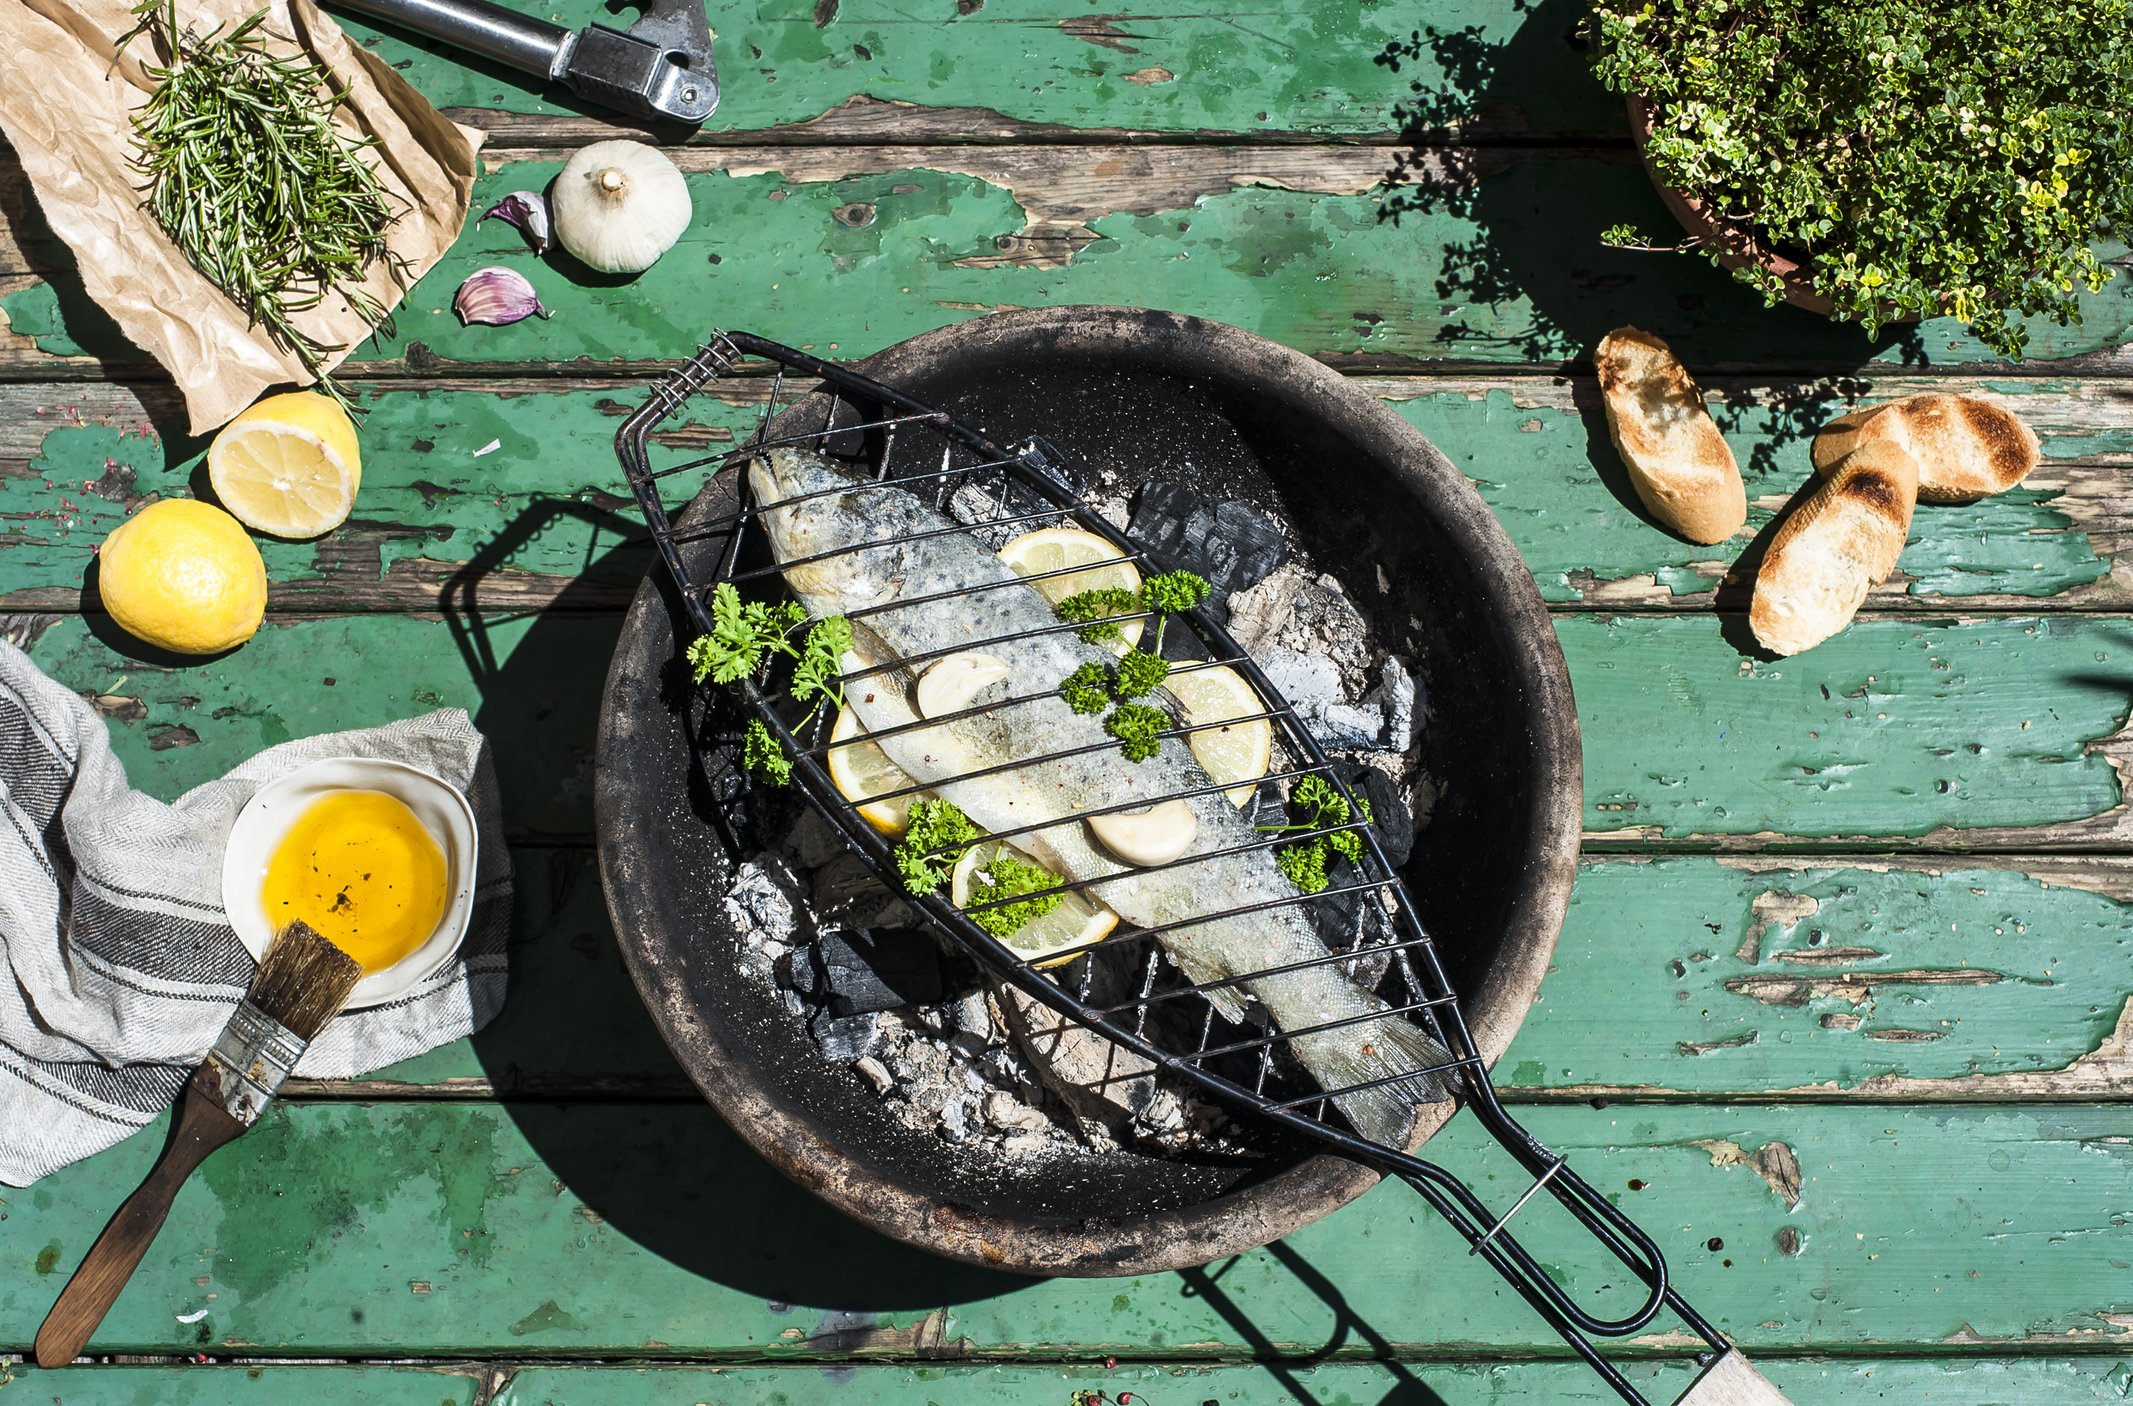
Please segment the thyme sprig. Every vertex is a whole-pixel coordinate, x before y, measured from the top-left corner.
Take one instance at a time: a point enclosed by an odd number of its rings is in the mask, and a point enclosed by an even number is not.
[[[350,136],[331,120],[347,93],[333,89],[327,70],[299,55],[277,55],[268,46],[262,10],[230,28],[201,32],[179,25],[175,0],[144,0],[132,10],[138,22],[120,46],[145,33],[167,63],[143,66],[156,88],[134,114],[134,165],[146,179],[146,206],[196,269],[235,301],[254,325],[293,353],[329,395],[354,409],[323,364],[344,346],[322,342],[297,328],[294,318],[338,293],[360,317],[389,329],[388,311],[361,286],[374,259],[403,263],[386,246],[385,233],[398,214],[365,153],[375,139]]]

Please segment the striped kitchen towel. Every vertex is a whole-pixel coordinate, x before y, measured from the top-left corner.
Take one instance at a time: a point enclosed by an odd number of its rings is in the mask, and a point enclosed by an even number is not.
[[[477,817],[479,864],[473,920],[461,956],[413,991],[388,1005],[346,1014],[329,1025],[298,1063],[297,1076],[340,1077],[363,1073],[468,1034],[494,1016],[505,995],[511,876],[487,745],[463,710],[449,709],[372,729],[317,736],[276,746],[168,804],[130,788],[100,718],[86,700],[49,679],[18,648],[0,641],[0,1181],[19,1186],[120,1141],[170,1105],[249,987],[255,964],[225,919],[219,886],[224,842],[240,807],[259,786],[303,764],[334,755],[383,756],[427,769],[467,793]]]

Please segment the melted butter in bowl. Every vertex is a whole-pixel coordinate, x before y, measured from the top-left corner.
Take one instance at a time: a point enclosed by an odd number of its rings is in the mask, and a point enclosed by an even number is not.
[[[301,919],[359,962],[367,974],[385,971],[417,949],[434,931],[447,902],[447,868],[442,848],[407,804],[383,791],[354,789],[329,792],[312,801],[282,838],[266,865],[261,900],[276,929]]]
[[[456,954],[471,917],[476,851],[474,819],[465,798],[444,780],[419,768],[380,759],[347,757],[320,760],[281,777],[258,790],[239,812],[226,844],[223,869],[223,902],[233,930],[257,959],[275,934],[291,920],[302,919],[357,960],[365,971],[348,1002],[350,1010],[393,1000],[429,978]]]

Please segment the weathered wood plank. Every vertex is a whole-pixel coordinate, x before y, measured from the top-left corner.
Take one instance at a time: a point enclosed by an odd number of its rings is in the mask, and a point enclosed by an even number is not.
[[[1768,662],[1753,657],[1743,617],[1569,616],[1557,623],[1580,703],[1588,835],[1602,841],[1673,841],[1747,848],[1802,841],[1901,840],[1914,849],[2036,848],[2051,845],[2122,845],[2129,830],[2119,761],[2133,688],[2127,632],[2117,617],[2005,617],[1966,622],[1861,621],[1805,655]]]
[[[1698,259],[1604,249],[1597,234],[1617,221],[1653,225],[1668,218],[1641,170],[1625,153],[1553,149],[1451,150],[1434,158],[1436,195],[1381,189],[1386,157],[1380,149],[1293,151],[1214,145],[1153,154],[1122,147],[970,152],[910,149],[908,169],[886,169],[867,151],[689,149],[696,224],[653,269],[627,284],[592,279],[566,260],[536,261],[508,226],[472,224],[401,308],[396,331],[357,353],[364,365],[413,370],[565,364],[586,372],[685,356],[713,326],[739,326],[819,349],[856,355],[998,307],[1149,303],[1203,314],[1354,368],[1405,369],[1420,363],[1552,363],[1584,356],[1606,330],[1630,321],[1665,334],[1698,368],[1851,371],[1862,366],[1962,366],[1987,359],[1975,340],[1946,319],[1892,330],[1879,341],[1791,309],[1764,310],[1758,297]],[[85,376],[146,365],[84,296],[62,250],[33,232],[20,238],[26,262],[48,277],[0,296],[9,331],[0,351],[0,375]],[[2034,326],[2028,370],[2125,371],[2133,328],[2133,286],[2123,279],[2084,299],[2080,326]],[[500,262],[524,269],[555,316],[505,327],[460,327],[448,311],[454,288],[473,269]],[[561,153],[504,153],[477,185],[474,208],[554,176]]]
[[[1426,1361],[1413,1363],[1340,1363],[1304,1366],[1246,1365],[1167,1367],[1122,1364],[1114,1368],[1023,1366],[855,1366],[838,1378],[850,1393],[885,1406],[931,1406],[944,1400],[1066,1403],[1075,1391],[1106,1392],[1162,1405],[1217,1402],[1227,1406],[1331,1406],[1335,1403],[1428,1403],[1445,1406],[1614,1406],[1621,1399],[1582,1366],[1568,1363],[1467,1364]],[[1924,1406],[2031,1406],[2044,1401],[2121,1406],[2131,1371],[2109,1355],[2093,1357],[1826,1360],[1757,1358],[1757,1363],[1797,1406],[1845,1406],[1863,1399],[1911,1402]],[[813,1368],[617,1368],[532,1365],[513,1369],[494,1406],[661,1406],[680,1401],[798,1399],[821,1389],[799,1374]],[[1686,1366],[1637,1364],[1628,1369],[1629,1378],[1654,1402],[1672,1401],[1693,1377]]]
[[[1058,0],[1010,5],[935,0],[916,8],[871,0],[755,0],[712,14],[723,101],[698,140],[718,141],[770,129],[797,140],[1072,140],[1094,130],[1192,138],[1216,134],[1385,137],[1407,120],[1394,109],[1428,92],[1431,117],[1458,118],[1468,132],[1528,136],[1536,130],[1627,134],[1620,105],[1592,78],[1568,40],[1576,14],[1559,0],[1526,15],[1475,0],[1433,4],[1427,19],[1448,34],[1433,44],[1407,45],[1418,15],[1360,1],[1218,13],[1173,0],[1108,15]],[[399,68],[433,102],[515,144],[551,144],[613,134],[605,120],[586,120],[564,95],[344,14],[340,22]],[[574,26],[613,15],[589,0],[543,6],[545,17]],[[1377,60],[1395,42],[1404,48],[1398,73]]]
[[[1202,1275],[1030,1282],[947,1264],[865,1233],[753,1158],[709,1108],[677,1105],[287,1104],[196,1175],[93,1346],[103,1351],[208,1351],[268,1355],[602,1355],[1127,1357],[1196,1360],[1248,1352],[1425,1355],[1560,1351],[1523,1302],[1470,1258],[1402,1185],[1386,1187],[1284,1243]],[[1882,1352],[1919,1344],[2039,1351],[2100,1348],[2126,1331],[2133,1304],[2113,1224],[2133,1211],[2123,1109],[1570,1108],[1532,1109],[1531,1125],[1657,1236],[1690,1300],[1751,1350]],[[66,1271],[156,1152],[153,1131],[6,1198],[0,1348],[25,1345]],[[1620,1311],[1630,1298],[1620,1270],[1599,1266],[1558,1212],[1529,1206],[1520,1231],[1585,1304]],[[1481,1153],[1475,1123],[1457,1119],[1430,1150],[1505,1205],[1526,1178]],[[1671,1347],[1672,1337],[1645,1335],[1632,1345]]]
[[[477,556],[486,597],[592,608],[624,605],[649,561],[607,446],[615,421],[648,393],[642,380],[368,383],[364,490],[352,523],[318,544],[264,543],[276,611],[433,610]],[[2008,404],[2044,435],[2048,462],[2022,489],[1975,506],[1922,508],[1898,574],[1869,603],[1875,611],[1967,609],[2124,608],[2133,603],[2133,574],[2113,571],[2133,539],[2133,392],[2116,380],[1899,379],[1804,382],[1725,378],[1712,383],[1718,415],[1751,481],[1756,531],[1807,476],[1811,430],[1843,408],[1941,386]],[[1553,603],[1614,609],[1744,607],[1744,582],[1714,586],[1751,545],[1745,535],[1723,549],[1693,548],[1648,521],[1614,461],[1589,379],[1486,375],[1361,378],[1474,477]],[[167,386],[0,382],[0,609],[74,611],[92,548],[140,497],[195,487],[205,446],[185,436]],[[723,398],[697,397],[674,442],[710,445],[754,425],[766,385],[747,379]]]
[[[1808,845],[1837,851],[1890,844],[1937,850],[2125,848],[2132,833],[2119,776],[2129,701],[2128,622],[2121,616],[2004,617],[1962,623],[1866,620],[1802,658],[1760,663],[1739,653],[1739,616],[1559,617],[1583,726],[1587,828],[1597,843],[1755,849]],[[166,797],[221,772],[263,746],[307,733],[378,723],[436,706],[468,706],[496,746],[508,820],[523,833],[582,836],[589,828],[590,755],[604,669],[619,622],[613,614],[526,613],[510,600],[446,622],[405,615],[278,617],[236,653],[202,663],[143,663],[102,617],[15,616],[15,630],[50,674],[106,700],[118,749],[141,784]],[[1427,687],[1457,687],[1456,680],[1423,661]]]
[[[62,1406],[277,1406],[294,1401],[327,1401],[346,1406],[488,1406],[491,1371],[484,1367],[385,1365],[348,1366],[271,1364],[246,1366],[85,1365],[46,1371],[24,1364],[0,1365],[0,1388],[11,1386],[25,1399],[33,1393]]]
[[[1553,965],[1536,1004],[1494,1075],[1507,1097],[1520,1102],[1593,1099],[1986,1102],[2102,1099],[2133,1095],[2133,963],[2128,962],[2133,860],[1776,861],[1674,856],[1651,860],[1599,858],[1582,867]],[[503,1014],[482,1033],[359,1080],[296,1085],[307,1098],[657,1095],[692,1100],[696,1093],[661,1044],[618,957],[589,851],[524,847],[518,852],[512,993]],[[1447,931],[1438,939],[1456,953],[1463,935]]]

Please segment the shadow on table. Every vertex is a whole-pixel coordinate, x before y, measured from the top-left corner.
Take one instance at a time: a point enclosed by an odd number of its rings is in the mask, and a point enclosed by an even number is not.
[[[1930,360],[1920,328],[1900,325],[1870,339],[1858,328],[1785,306],[1765,308],[1761,296],[1695,254],[1622,250],[1602,244],[1603,231],[1624,223],[1662,244],[1679,238],[1679,227],[1660,201],[1629,140],[1627,126],[1568,150],[1526,142],[1467,146],[1453,136],[1463,121],[1478,118],[1500,129],[1506,112],[1522,113],[1527,125],[1541,125],[1532,74],[1549,73],[1557,85],[1584,85],[1557,98],[1566,107],[1588,112],[1603,90],[1584,62],[1584,0],[1516,0],[1526,19],[1508,41],[1491,43],[1477,25],[1458,30],[1425,29],[1387,46],[1377,59],[1394,76],[1416,66],[1448,75],[1443,87],[1415,78],[1393,112],[1407,147],[1395,156],[1380,220],[1445,231],[1434,289],[1452,311],[1438,335],[1446,354],[1510,352],[1530,362],[1587,363],[1602,335],[1629,324],[1665,337],[1685,362],[1710,374],[1734,367],[1797,369],[1804,384],[1784,389],[1758,388],[1753,406],[1734,409],[1735,424],[1758,438],[1744,468],[1752,473],[1773,468],[1781,448],[1810,436],[1827,415],[1832,396],[1858,396],[1866,387],[1854,370],[1893,349],[1897,365],[1921,366]],[[1597,387],[1582,376],[1571,387],[1592,438],[1593,461],[1617,499],[1644,515],[1606,438]],[[1461,317],[1462,308],[1486,308],[1486,317]]]
[[[857,1317],[797,1323],[818,1343],[865,1330],[869,1313],[974,1301],[1025,1286],[1027,1279],[956,1264],[903,1245],[851,1221],[771,1167],[704,1102],[670,1059],[615,950],[604,916],[585,904],[598,870],[584,841],[590,818],[591,760],[608,662],[620,623],[606,578],[633,561],[640,573],[649,558],[640,522],[600,505],[551,499],[527,510],[483,546],[445,588],[446,618],[482,697],[474,719],[491,743],[504,797],[506,825],[522,843],[554,840],[548,893],[520,894],[513,938],[512,988],[503,1012],[470,1043],[513,1120],[543,1163],[596,1221],[684,1269],[769,1302],[775,1312],[796,1305]],[[574,582],[552,601],[532,611],[492,579],[536,534],[588,530],[595,542]],[[522,944],[532,939],[575,946],[578,955],[529,952]],[[543,905],[571,920],[531,928]],[[521,877],[541,867],[521,862]]]
[[[1272,1341],[1220,1284],[1224,1275],[1239,1262],[1234,1258],[1209,1266],[1180,1272],[1185,1297],[1203,1299],[1238,1335],[1269,1376],[1278,1381],[1299,1406],[1321,1406],[1321,1398],[1314,1394],[1298,1369],[1358,1345],[1369,1348],[1372,1358],[1392,1375],[1395,1383],[1376,1406],[1447,1406],[1444,1398],[1393,1357],[1393,1343],[1354,1311],[1339,1287],[1284,1240],[1265,1247],[1267,1252],[1331,1310],[1334,1319],[1325,1344],[1303,1358],[1283,1358]]]

